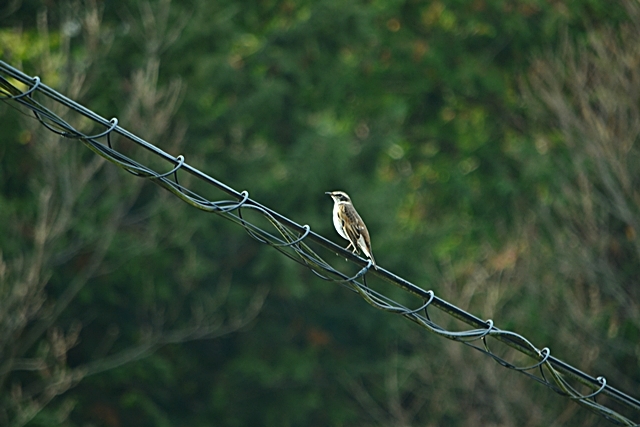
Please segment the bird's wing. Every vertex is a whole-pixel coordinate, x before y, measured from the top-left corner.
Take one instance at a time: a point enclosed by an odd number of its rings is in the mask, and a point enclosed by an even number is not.
[[[349,240],[357,247],[361,249],[367,257],[371,259],[375,266],[375,261],[372,253],[369,233],[364,222],[359,215],[353,206],[348,206],[345,210],[345,215],[349,217],[349,221],[344,222],[351,224],[351,227],[345,227],[345,230],[349,236]]]
[[[370,258],[374,266],[375,264],[375,260],[372,253],[371,249],[370,238],[368,232],[365,225],[365,227],[361,230],[361,234],[358,242],[360,246],[360,247],[368,258]]]
[[[363,221],[353,206],[344,204],[338,212],[338,216],[343,226],[343,229],[350,243],[354,248],[355,252],[359,253],[358,249],[362,249],[364,253],[372,262],[375,267],[376,264],[371,249],[370,239],[368,231]]]
[[[346,235],[346,237],[354,248],[357,253],[358,251],[358,240],[361,235],[360,228],[358,224],[358,219],[361,224],[362,221],[359,217],[357,213],[352,207],[348,206],[343,206],[343,209],[339,209],[338,215],[342,223],[344,232]]]

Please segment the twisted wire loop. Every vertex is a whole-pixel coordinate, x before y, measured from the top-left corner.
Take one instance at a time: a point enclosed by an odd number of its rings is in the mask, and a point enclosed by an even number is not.
[[[177,174],[177,171],[184,165],[185,159],[183,155],[179,155],[177,158],[178,162],[178,164],[171,170],[165,173],[161,174],[153,178],[164,178],[168,176],[173,174]],[[176,180],[177,183],[177,176],[174,175]]]
[[[430,296],[428,300],[421,306],[418,308],[414,310],[408,310],[404,312],[405,315],[409,315],[416,314],[421,311],[427,309],[427,308],[432,302],[435,296],[435,293],[431,290],[430,290],[426,292],[428,292]]]
[[[40,84],[41,81],[39,76],[34,76],[33,79],[33,84],[27,91],[23,93],[21,92],[14,95],[9,95],[8,98],[13,100],[17,100],[23,97],[31,97],[31,94],[37,89]]]
[[[251,237],[274,248],[284,255],[306,267],[320,279],[338,284],[359,295],[368,303],[378,309],[402,316],[434,334],[459,342],[485,354],[502,366],[511,369],[547,386],[554,391],[591,410],[617,425],[630,426],[638,425],[623,415],[596,401],[596,396],[603,395],[623,405],[640,420],[640,401],[610,386],[604,377],[593,378],[574,367],[552,356],[548,347],[539,349],[519,334],[497,328],[492,320],[482,320],[436,296],[432,290],[426,291],[380,267],[371,270],[373,263],[354,254],[313,232],[308,224],[303,226],[251,199],[247,190],[239,192],[186,163],[183,155],[175,157],[120,127],[116,118],[108,121],[94,112],[67,98],[42,83],[39,78],[29,76],[0,60],[0,100],[31,110],[39,121],[47,128],[63,137],[78,139],[92,151],[135,176],[149,179],[190,205],[204,211],[216,214],[244,228]],[[111,134],[118,134],[172,164],[172,168],[167,172],[158,172],[127,157],[113,148],[111,142]],[[33,98],[37,93],[107,128],[104,132],[90,136],[82,133]],[[367,285],[366,280],[369,272],[421,299],[419,307],[410,309]],[[210,185],[228,194],[236,200],[211,201],[178,183],[178,171],[190,173]],[[487,342],[490,337],[535,360],[531,366],[517,366],[492,351]],[[310,247],[311,242],[362,267],[355,274],[349,275],[333,267]],[[451,331],[430,319],[428,308],[436,309],[471,326],[469,330]],[[266,229],[245,218],[244,211],[253,211],[265,218],[274,228],[275,232]],[[582,395],[569,383],[569,378],[594,391]],[[22,82],[29,88],[24,92],[15,87],[7,78]],[[97,140],[106,137],[106,145]]]
[[[276,247],[274,246],[289,247],[294,246],[301,242],[308,236],[311,231],[310,225],[307,224],[303,225],[304,231],[300,236],[291,241],[284,243],[272,243],[272,246]]]
[[[98,139],[105,136],[109,134],[115,129],[118,124],[118,119],[114,117],[109,121],[111,124],[108,129],[103,132],[100,133],[92,136],[80,136],[80,138],[88,139],[91,140]]]

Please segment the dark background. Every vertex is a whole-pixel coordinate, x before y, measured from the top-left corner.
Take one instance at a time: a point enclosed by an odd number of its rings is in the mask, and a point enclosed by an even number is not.
[[[331,223],[332,202],[324,191],[347,190],[368,226],[377,263],[501,328],[516,331],[563,360],[638,398],[640,387],[640,239],[639,151],[640,15],[636,1],[376,1],[160,1],[78,2],[22,1],[0,7],[0,58],[107,118],[118,117],[121,126],[238,190],[247,190],[254,199],[342,245]],[[63,426],[412,426],[606,426],[604,419],[463,345],[432,335],[398,316],[376,311],[343,287],[321,281],[306,269],[253,240],[239,227],[186,205],[168,193],[101,160],[78,141],[59,139],[33,119],[2,103],[0,115],[0,425]],[[166,171],[170,168],[122,141],[113,141],[126,154]],[[56,111],[87,134],[103,131],[65,111]],[[226,198],[184,175],[181,179],[213,199]],[[347,271],[358,270],[326,252],[324,257]],[[515,364],[530,365],[532,360],[506,353]],[[401,292],[381,287],[400,300]]]

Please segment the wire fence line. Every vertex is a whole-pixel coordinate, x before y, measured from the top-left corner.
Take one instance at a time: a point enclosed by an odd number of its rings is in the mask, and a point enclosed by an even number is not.
[[[337,283],[360,295],[366,302],[379,309],[400,315],[435,334],[467,345],[489,356],[502,366],[519,372],[600,415],[617,425],[636,426],[640,425],[595,398],[605,396],[636,420],[640,420],[640,401],[608,384],[603,376],[593,377],[565,362],[552,356],[549,348],[539,349],[522,335],[496,327],[492,320],[483,320],[436,296],[433,291],[423,289],[379,266],[373,270],[371,260],[365,260],[311,230],[308,225],[301,225],[251,199],[247,191],[240,192],[186,163],[184,156],[173,156],[119,126],[116,118],[108,120],[43,84],[38,77],[32,77],[0,60],[0,99],[23,111],[31,111],[43,126],[62,137],[79,140],[95,153],[136,176],[151,180],[187,203],[204,211],[215,213],[243,227],[254,239],[271,246],[293,260],[306,266],[321,279]],[[117,134],[138,145],[168,163],[168,171],[158,172],[126,156],[113,148],[111,134]],[[94,135],[87,135],[79,131],[41,103],[35,95],[56,103],[104,127],[104,131]],[[415,296],[420,302],[417,308],[408,308],[381,293],[367,286],[366,279],[369,274],[392,284]],[[205,183],[228,194],[233,200],[212,201],[179,183],[178,175],[181,171],[191,174]],[[350,276],[334,268],[311,248],[310,244],[339,255],[361,267],[357,274]],[[528,366],[517,366],[494,352],[489,345],[489,337],[498,341],[533,359]],[[432,320],[429,310],[437,310],[469,325],[471,329],[460,331],[447,330]],[[265,218],[273,228],[268,230],[247,219],[250,211]],[[24,91],[17,88],[18,82],[27,87]],[[583,393],[577,389],[578,385],[589,392]]]

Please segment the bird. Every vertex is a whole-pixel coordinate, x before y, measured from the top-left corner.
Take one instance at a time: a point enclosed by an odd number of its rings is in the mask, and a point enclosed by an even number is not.
[[[349,244],[346,249],[353,247],[353,252],[359,254],[358,248],[371,260],[373,266],[377,269],[371,248],[370,236],[366,226],[362,219],[355,209],[349,196],[344,191],[335,191],[324,193],[331,196],[334,202],[333,213],[333,223],[336,230],[340,236],[349,241]]]

